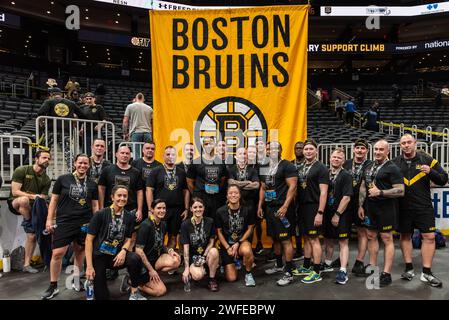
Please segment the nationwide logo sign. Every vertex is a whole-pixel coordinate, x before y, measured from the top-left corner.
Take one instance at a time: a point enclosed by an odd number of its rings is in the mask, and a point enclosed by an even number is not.
[[[370,6],[329,6],[321,7],[321,16],[341,16],[345,17],[352,16],[415,16],[441,13],[449,11],[449,1],[436,3],[425,5],[411,6],[407,7],[403,6],[390,6],[386,7]]]
[[[204,137],[211,136],[226,142],[228,153],[233,154],[237,148],[254,145],[257,138],[279,141],[284,147],[283,158],[293,158],[293,144],[306,138],[307,80],[307,36],[309,6],[275,6],[232,9],[188,11],[150,11],[154,117],[154,138],[160,146],[174,145],[179,153],[186,142],[193,142],[199,151]]]

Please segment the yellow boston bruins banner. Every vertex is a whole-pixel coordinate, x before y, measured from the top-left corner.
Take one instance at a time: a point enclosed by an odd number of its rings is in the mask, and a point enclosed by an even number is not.
[[[159,146],[175,145],[180,153],[184,144],[190,141],[194,142],[198,151],[203,136],[213,136],[225,141],[231,154],[238,147],[254,144],[256,137],[280,141],[284,148],[283,158],[293,158],[293,148],[295,141],[306,139],[306,110],[308,6],[277,6],[214,10],[176,11],[150,11],[153,87],[154,121],[154,139]]]

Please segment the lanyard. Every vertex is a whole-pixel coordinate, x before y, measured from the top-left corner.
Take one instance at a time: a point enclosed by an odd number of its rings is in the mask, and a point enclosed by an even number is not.
[[[233,223],[236,222],[239,220],[240,212],[240,206],[238,210],[238,211],[234,213],[228,206],[229,222],[229,228],[231,233],[236,233],[242,230],[237,230],[237,228],[240,224],[238,223]],[[234,228],[235,226],[236,228]]]
[[[363,167],[367,160],[365,160],[362,162],[357,170],[355,169],[357,165],[355,162],[355,160],[353,160],[352,167],[352,173],[353,177],[358,177]]]
[[[278,167],[280,163],[283,160],[279,160],[276,164],[275,166],[271,166],[270,164],[268,174],[270,176],[274,176],[277,172]]]
[[[245,167],[242,169],[240,168],[238,164],[237,164],[238,178],[239,181],[243,181],[247,180],[247,166],[245,163]]]
[[[77,187],[81,190],[81,194],[86,194],[87,197],[87,176],[84,177],[83,185],[81,185],[81,183],[77,174],[76,171],[73,174]]]
[[[192,217],[191,221],[194,228],[194,231],[196,238],[201,240],[202,244],[205,242],[204,223],[204,218],[202,218],[200,223],[199,226],[196,224],[194,218]]]
[[[122,213],[117,220],[117,217],[116,219],[115,211],[112,205],[110,207],[111,211],[111,215],[112,219],[111,224],[112,222],[111,234],[112,232],[111,237],[115,239],[119,234],[123,224],[124,216],[123,211]]]
[[[380,165],[374,163],[369,172],[369,176],[374,182],[380,170],[389,160],[387,159]]]
[[[103,158],[99,164],[99,166],[93,159],[93,157],[91,157],[92,163],[91,169],[96,177],[98,177],[100,175],[104,161],[106,160],[104,159]]]
[[[170,181],[173,181],[175,177],[176,173],[176,166],[171,170],[167,168],[165,164],[163,166],[167,175],[168,176]]]
[[[329,170],[330,187],[331,191],[330,189],[329,193],[333,193],[333,192],[335,188],[335,182],[339,175],[341,171],[341,167],[335,174],[332,174],[332,170]]]
[[[305,179],[308,175],[309,172],[312,167],[316,162],[316,160],[313,161],[313,162],[309,164],[305,163],[303,166],[299,175],[300,175],[301,179]]]

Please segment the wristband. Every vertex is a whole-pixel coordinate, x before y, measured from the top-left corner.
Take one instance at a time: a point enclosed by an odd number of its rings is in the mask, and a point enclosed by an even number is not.
[[[126,248],[122,247],[122,250],[126,251],[124,252],[128,252],[130,251]]]
[[[384,194],[383,190],[380,190],[380,196],[382,196],[383,198]]]
[[[324,212],[322,210],[318,210],[317,212],[319,215],[323,215]]]
[[[335,213],[338,217],[342,217],[340,216],[343,214],[338,211],[336,211]]]

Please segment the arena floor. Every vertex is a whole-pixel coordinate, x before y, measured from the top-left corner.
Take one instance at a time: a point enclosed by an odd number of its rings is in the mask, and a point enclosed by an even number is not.
[[[263,256],[256,259],[257,266],[254,273],[257,285],[253,288],[244,287],[243,273],[241,273],[236,283],[225,283],[221,274],[219,277],[220,291],[212,294],[206,287],[206,282],[192,285],[191,293],[184,293],[180,273],[170,276],[166,274],[162,277],[169,291],[165,296],[158,298],[149,298],[153,300],[246,300],[304,300],[315,299],[336,300],[340,299],[349,300],[357,299],[410,300],[449,300],[449,270],[446,265],[449,260],[449,248],[437,250],[433,270],[434,274],[443,280],[443,288],[433,288],[421,282],[419,278],[421,270],[420,257],[420,251],[414,250],[415,271],[417,275],[411,283],[400,279],[403,266],[400,249],[396,245],[395,261],[392,275],[393,283],[389,287],[370,290],[366,288],[365,283],[366,279],[350,276],[349,283],[343,286],[335,284],[335,273],[325,273],[321,282],[307,285],[300,282],[301,277],[295,277],[295,282],[287,287],[278,287],[275,282],[279,275],[265,275],[263,270],[273,263],[266,263]],[[42,272],[35,274],[25,274],[17,272],[4,274],[0,279],[0,299],[29,300],[38,300],[49,284],[49,274]],[[85,300],[84,292],[79,293],[64,287],[66,275],[64,273],[59,282],[60,293],[52,300]],[[119,288],[122,276],[125,271],[120,271],[121,276],[108,284],[113,299],[120,300],[128,300],[128,295],[119,293]],[[351,268],[356,254],[356,242],[351,242],[350,246]],[[378,261],[382,262],[382,258]]]

